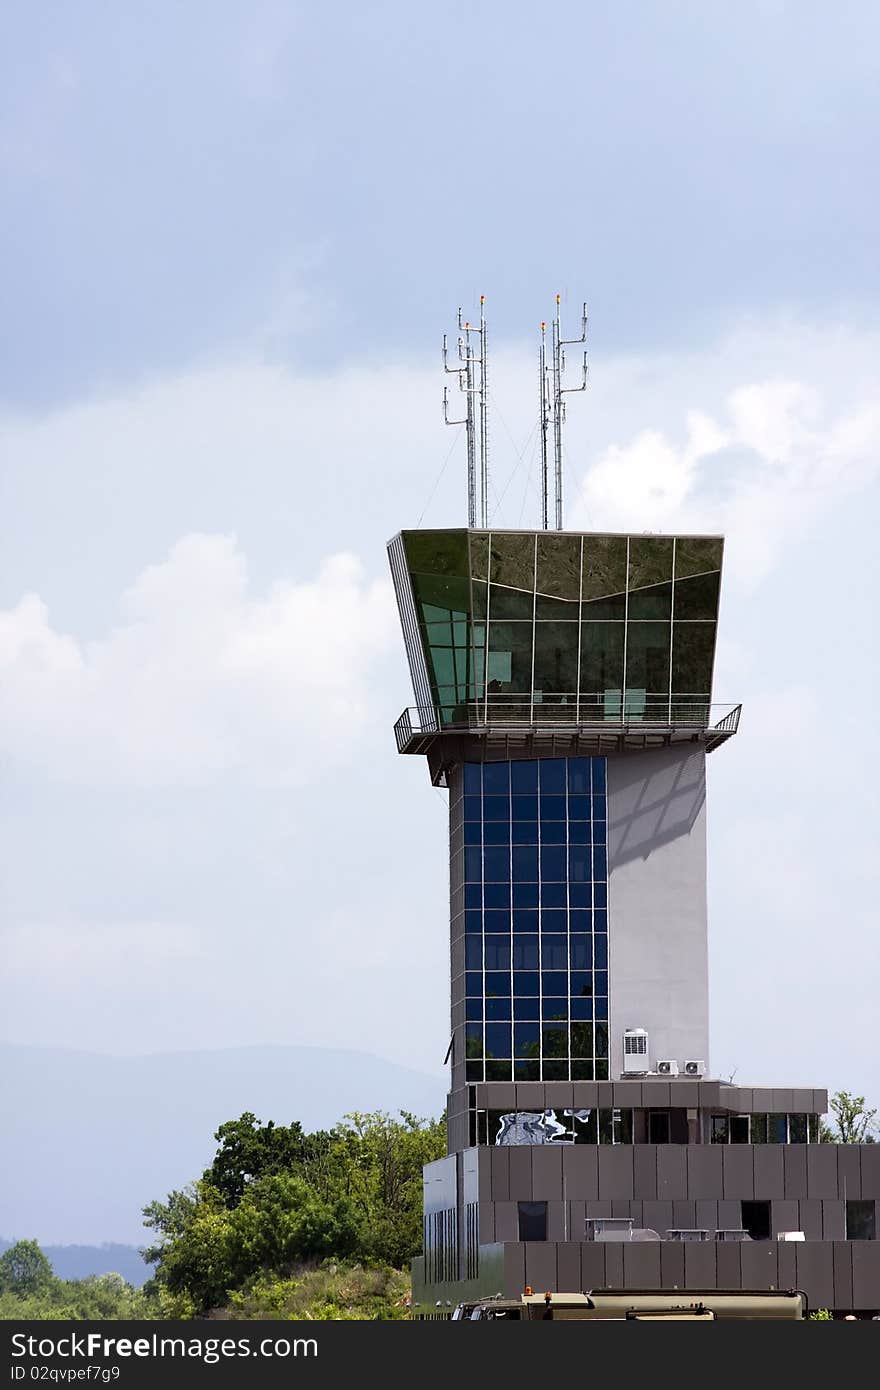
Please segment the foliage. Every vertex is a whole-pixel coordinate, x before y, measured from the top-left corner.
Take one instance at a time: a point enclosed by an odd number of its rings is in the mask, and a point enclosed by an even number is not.
[[[49,1287],[53,1278],[52,1267],[36,1240],[21,1240],[11,1246],[0,1257],[0,1291],[12,1293],[19,1296],[27,1296],[41,1293]]]
[[[877,1113],[876,1109],[866,1109],[865,1096],[854,1096],[845,1091],[839,1091],[830,1098],[830,1108],[836,1121],[836,1131],[823,1122],[820,1129],[820,1142],[855,1144],[876,1142],[874,1132]]]
[[[830,1310],[825,1308],[819,1308],[809,1312],[808,1317],[811,1320],[833,1320],[833,1316]]]
[[[146,1319],[157,1315],[158,1308],[148,1295],[132,1287],[116,1272],[79,1280],[61,1280],[55,1276],[50,1263],[36,1241],[20,1241],[0,1256],[0,1320],[53,1320]]]
[[[188,1317],[226,1304],[231,1295],[266,1299],[270,1287],[284,1290],[278,1297],[296,1302],[303,1275],[294,1273],[328,1259],[361,1262],[375,1271],[403,1267],[421,1247],[422,1165],[445,1152],[444,1121],[424,1122],[403,1111],[398,1120],[379,1112],[349,1115],[331,1131],[307,1134],[297,1122],[289,1126],[263,1125],[249,1112],[217,1130],[218,1152],[198,1183],[144,1209],[145,1224],[157,1233],[157,1241],[142,1253],[157,1268],[151,1285],[166,1316]],[[325,1295],[315,1293],[316,1306]]]
[[[407,1275],[395,1270],[365,1268],[359,1264],[340,1264],[326,1260],[320,1266],[302,1266],[287,1278],[261,1274],[231,1297],[228,1315],[234,1319],[392,1320],[408,1317],[409,1304],[409,1280]]]

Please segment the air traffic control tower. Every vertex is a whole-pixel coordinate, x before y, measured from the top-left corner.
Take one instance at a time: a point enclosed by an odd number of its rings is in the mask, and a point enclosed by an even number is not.
[[[814,1305],[839,1311],[880,1312],[880,1243],[876,1240],[880,1145],[819,1144],[826,1091],[735,1085],[713,1078],[709,1057],[706,869],[706,758],[736,734],[741,709],[713,702],[713,669],[723,561],[722,537],[493,530],[486,527],[403,531],[388,544],[415,700],[394,726],[399,753],[425,756],[432,782],[449,796],[451,1015],[448,1156],[424,1169],[424,1255],[413,1263],[413,1308],[421,1316],[448,1316],[458,1301],[499,1293],[600,1288],[801,1288]]]

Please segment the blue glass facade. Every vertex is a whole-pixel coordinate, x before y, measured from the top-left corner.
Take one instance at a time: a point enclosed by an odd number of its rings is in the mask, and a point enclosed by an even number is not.
[[[466,1080],[587,1080],[608,1078],[608,935],[605,758],[571,758],[465,764],[451,784],[453,939],[463,938],[463,970],[453,981],[453,1006],[462,1005]]]

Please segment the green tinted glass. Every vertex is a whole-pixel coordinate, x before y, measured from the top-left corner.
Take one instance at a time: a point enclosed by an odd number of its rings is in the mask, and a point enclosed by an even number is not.
[[[678,579],[675,584],[674,615],[677,620],[712,620],[717,617],[720,585],[720,572],[716,571],[684,579]]]
[[[537,539],[537,565],[536,586],[539,597],[554,598],[576,605],[580,596],[581,568],[581,540],[579,536],[558,535],[551,533],[541,533]]]
[[[649,537],[629,537],[629,561],[628,582],[630,591],[672,580],[673,564],[673,542],[671,538]]]
[[[583,693],[599,694],[601,703],[608,692],[616,692],[619,703],[623,682],[624,623],[593,623],[584,621],[581,628],[581,651],[580,688]]]
[[[508,587],[523,590],[531,594],[534,588],[535,534],[509,533],[498,532],[491,535],[491,570],[490,579],[495,583]]]
[[[583,540],[583,615],[585,619],[624,619],[627,564],[627,543],[625,537],[601,536],[585,536]]]
[[[715,639],[715,623],[705,622],[675,622],[673,640],[672,685],[674,693],[710,695]]]
[[[470,533],[470,573],[474,578],[486,580],[488,576],[489,537],[487,533]]]
[[[575,624],[564,622],[537,622],[535,628],[534,692],[562,694],[573,694],[577,688],[578,662],[578,630]]]
[[[527,695],[531,689],[532,661],[532,625],[528,623],[504,622],[489,622],[487,682],[490,694],[513,692]]]
[[[675,578],[681,578],[721,569],[723,542],[722,538],[701,538],[685,537],[676,539],[675,550]]]
[[[637,622],[627,623],[626,675],[627,703],[633,694],[668,696],[670,675],[670,624],[659,622]]]

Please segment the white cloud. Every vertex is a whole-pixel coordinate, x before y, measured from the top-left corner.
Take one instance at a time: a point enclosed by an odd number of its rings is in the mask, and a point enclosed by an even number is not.
[[[659,429],[642,430],[625,443],[609,443],[589,469],[573,508],[569,524],[584,525],[591,516],[612,529],[705,530],[729,534],[728,568],[734,580],[751,587],[766,577],[793,539],[810,528],[831,499],[861,487],[880,472],[880,409],[862,399],[841,406],[805,381],[777,379],[739,385],[728,391],[719,419],[703,411],[687,410],[681,444]]]
[[[102,640],[82,642],[54,630],[46,605],[34,594],[0,615],[0,746],[8,757],[77,780],[121,779],[148,785],[199,783],[223,773],[258,780],[296,782],[308,779],[317,758],[343,762],[370,712],[370,668],[396,638],[396,616],[388,582],[365,583],[358,559],[345,553],[328,557],[312,581],[276,581],[264,597],[249,596],[245,558],[232,537],[191,534],[179,540],[166,560],[144,570],[121,599],[121,622]]]

